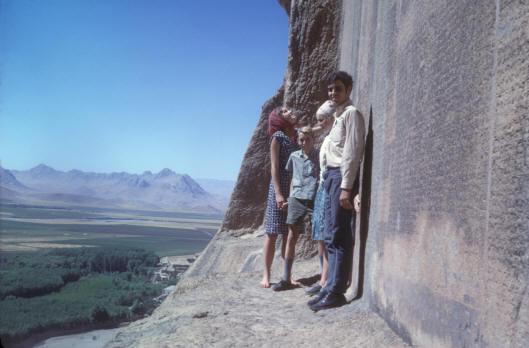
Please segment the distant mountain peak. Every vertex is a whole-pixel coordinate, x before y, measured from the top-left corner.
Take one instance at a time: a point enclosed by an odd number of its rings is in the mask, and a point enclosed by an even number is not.
[[[42,163],[38,165],[31,169],[29,170],[32,172],[55,172],[57,171],[53,168],[45,164]]]
[[[198,185],[198,183],[196,183],[196,181],[187,174],[182,174],[180,180],[188,185]]]
[[[173,176],[177,174],[168,168],[163,168],[156,176],[158,178],[167,177],[169,176]]]
[[[0,168],[0,186],[3,186],[4,188],[15,189],[20,189],[27,190],[28,188],[19,182],[11,171],[8,170],[1,167]]]
[[[68,171],[68,175],[73,176],[85,176],[86,174],[85,172],[75,169],[71,169],[73,170]]]
[[[66,172],[56,170],[44,164],[39,165],[27,171],[14,171],[11,176],[7,170],[0,170],[0,176],[3,188],[11,190],[16,193],[28,193],[27,196],[16,196],[20,201],[44,200],[79,203],[82,196],[91,199],[82,202],[96,202],[92,199],[99,199],[101,204],[122,204],[128,206],[146,207],[159,209],[210,210],[225,206],[225,199],[212,195],[191,177],[187,174],[179,174],[168,168],[164,168],[156,174],[146,170],[141,175],[122,172],[103,173],[85,172],[77,169],[73,169]]]
[[[51,167],[44,164],[40,164],[35,167],[29,170],[29,174],[33,177],[37,178],[42,177],[53,176],[60,173],[60,172]]]

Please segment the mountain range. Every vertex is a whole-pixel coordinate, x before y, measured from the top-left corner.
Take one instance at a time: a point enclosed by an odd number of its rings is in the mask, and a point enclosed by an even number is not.
[[[234,182],[229,181],[208,179],[199,180],[206,186],[212,188],[211,192],[206,191],[201,185],[187,174],[178,174],[166,168],[157,173],[146,171],[141,174],[130,174],[125,172],[103,173],[84,172],[76,169],[65,172],[57,170],[43,163],[31,169],[24,171],[4,169],[0,166],[0,197],[3,202],[81,205],[118,208],[147,209],[155,209],[179,211],[194,211],[220,213],[226,209]]]

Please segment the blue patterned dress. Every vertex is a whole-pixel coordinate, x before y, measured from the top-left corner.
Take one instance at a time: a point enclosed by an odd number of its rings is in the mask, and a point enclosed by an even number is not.
[[[324,240],[324,228],[325,224],[324,219],[324,205],[326,194],[324,187],[322,182],[320,182],[318,190],[315,198],[314,207],[312,218],[312,240],[317,241]]]
[[[281,131],[277,131],[272,135],[272,139],[274,138],[278,141],[280,146],[279,161],[279,178],[281,190],[285,200],[288,199],[290,187],[291,175],[285,168],[289,157],[291,153],[299,149],[298,145],[293,141],[284,133]],[[265,218],[265,232],[268,234],[283,234],[288,232],[288,225],[286,224],[287,210],[281,210],[277,207],[277,203],[275,197],[275,192],[272,180],[270,182],[267,202],[267,206]]]

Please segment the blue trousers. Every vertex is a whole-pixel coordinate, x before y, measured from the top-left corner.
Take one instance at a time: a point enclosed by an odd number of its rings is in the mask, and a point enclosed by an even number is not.
[[[340,206],[341,180],[342,179],[340,169],[328,169],[324,175],[324,188],[327,193],[325,203],[325,242],[328,254],[329,272],[326,289],[337,294],[342,294],[346,292],[347,288],[347,282],[352,269],[353,236],[354,226],[356,218],[352,211],[345,209]]]

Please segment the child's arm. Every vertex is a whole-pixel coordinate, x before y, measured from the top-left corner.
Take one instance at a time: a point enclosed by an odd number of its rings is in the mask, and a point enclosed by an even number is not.
[[[280,180],[280,167],[279,169],[280,163],[279,157],[280,153],[280,145],[276,138],[274,137],[271,142],[270,150],[271,160],[271,178],[274,189],[276,202],[279,209],[282,209],[285,203],[285,199],[281,191]]]

